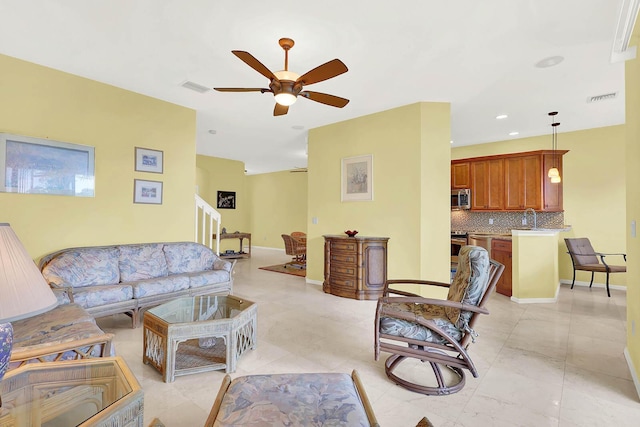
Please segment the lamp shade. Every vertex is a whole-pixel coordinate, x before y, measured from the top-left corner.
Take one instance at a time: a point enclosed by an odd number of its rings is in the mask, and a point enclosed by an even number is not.
[[[56,297],[24,247],[8,223],[0,223],[0,323],[18,320],[29,317],[48,311],[57,305]]]

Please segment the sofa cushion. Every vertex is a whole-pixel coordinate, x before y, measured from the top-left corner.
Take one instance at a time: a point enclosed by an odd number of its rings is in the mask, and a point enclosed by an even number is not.
[[[133,298],[133,290],[131,285],[127,284],[115,285],[91,286],[80,288],[74,288],[73,292],[74,302],[86,309],[120,302],[130,300]]]
[[[133,294],[134,298],[139,298],[171,293],[183,290],[187,290],[189,287],[189,278],[184,275],[174,275],[166,277],[149,279],[130,283],[133,288]]]
[[[163,277],[168,275],[168,269],[163,249],[163,244],[154,244],[128,245],[119,245],[119,265],[121,281],[126,282],[136,281],[159,277]]]
[[[214,261],[217,257],[209,247],[193,242],[185,242],[181,243],[166,243],[163,248],[168,266],[169,274],[192,273],[212,269]]]
[[[79,248],[67,250],[52,258],[50,262],[42,269],[42,273],[47,282],[55,286],[61,286],[82,287],[96,285],[110,285],[119,283],[120,277],[118,262],[119,254],[118,248],[114,247],[99,248]]]
[[[225,270],[212,270],[196,273],[192,273],[188,274],[189,280],[189,288],[198,288],[204,286],[220,283],[222,283],[230,281],[230,273]]]

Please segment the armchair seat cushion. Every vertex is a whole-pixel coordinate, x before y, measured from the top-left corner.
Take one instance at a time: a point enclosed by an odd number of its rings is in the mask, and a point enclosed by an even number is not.
[[[437,343],[443,343],[448,342],[441,335],[422,325],[406,320],[387,316],[392,316],[396,313],[411,313],[416,316],[426,319],[437,327],[443,330],[451,337],[456,340],[460,340],[462,336],[461,332],[447,317],[444,308],[439,306],[424,304],[391,303],[384,305],[380,320],[380,333],[384,334]]]
[[[607,268],[602,264],[584,264],[576,268],[578,269],[588,271],[602,272],[605,273],[607,272]],[[626,266],[613,265],[609,265],[609,272],[626,272]]]

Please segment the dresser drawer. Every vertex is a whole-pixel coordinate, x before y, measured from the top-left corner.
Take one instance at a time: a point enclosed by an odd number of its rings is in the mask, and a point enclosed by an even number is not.
[[[355,265],[349,265],[338,263],[332,263],[330,267],[330,271],[332,275],[335,274],[341,274],[343,275],[355,277],[356,272],[357,268]]]
[[[333,263],[340,263],[348,265],[356,265],[356,258],[357,258],[355,253],[335,252],[331,252],[330,257],[330,261],[333,265]]]
[[[356,290],[356,281],[353,277],[338,275],[331,275],[330,282],[331,286],[336,286],[342,288]]]
[[[336,251],[351,252],[355,253],[357,249],[357,241],[352,241],[354,242],[343,240],[335,240],[330,242],[330,246],[331,252]]]

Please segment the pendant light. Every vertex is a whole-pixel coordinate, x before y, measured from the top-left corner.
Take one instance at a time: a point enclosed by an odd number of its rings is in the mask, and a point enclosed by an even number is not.
[[[553,159],[553,163],[552,167],[548,170],[548,176],[551,180],[551,183],[560,183],[561,179],[557,165],[557,128],[560,124],[559,122],[555,122],[555,117],[559,112],[551,112],[547,114],[552,118],[552,141]]]

